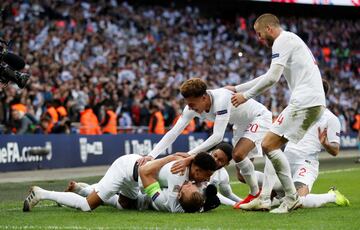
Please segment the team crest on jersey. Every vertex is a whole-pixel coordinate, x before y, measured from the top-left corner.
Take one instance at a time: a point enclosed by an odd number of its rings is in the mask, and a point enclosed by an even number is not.
[[[227,113],[227,112],[226,108],[225,110],[217,111],[216,115],[222,115]]]
[[[279,57],[279,53],[275,53],[274,55],[273,53],[271,58],[273,59]]]

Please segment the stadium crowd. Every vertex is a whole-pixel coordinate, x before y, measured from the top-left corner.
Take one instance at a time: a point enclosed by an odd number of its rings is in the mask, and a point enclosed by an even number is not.
[[[108,1],[100,1],[95,4],[84,1],[28,1],[16,2],[5,0],[0,5],[3,10],[0,23],[0,39],[14,41],[11,50],[25,58],[27,65],[25,71],[32,73],[26,89],[18,90],[15,85],[0,89],[0,118],[4,133],[63,133],[76,132],[71,124],[79,122],[80,127],[78,131],[85,134],[108,133],[119,132],[114,127],[118,127],[123,131],[130,127],[148,127],[150,132],[160,133],[172,124],[181,111],[184,105],[178,89],[181,83],[189,78],[198,77],[206,81],[210,89],[247,81],[264,73],[270,64],[271,51],[258,45],[255,33],[252,26],[256,16],[238,17],[232,21],[216,18],[205,18],[198,8],[189,6],[185,8],[146,6],[135,7],[126,2]],[[354,129],[355,119],[360,113],[359,91],[360,87],[360,40],[356,39],[360,31],[360,21],[294,17],[281,19],[283,29],[297,33],[310,47],[320,67],[323,77],[331,83],[332,90],[327,99],[328,106],[340,119],[343,133]],[[281,83],[256,99],[272,110],[274,116],[284,109],[290,94],[283,77]],[[197,121],[189,131],[203,131],[209,128],[210,124]],[[162,128],[156,125],[163,122]]]

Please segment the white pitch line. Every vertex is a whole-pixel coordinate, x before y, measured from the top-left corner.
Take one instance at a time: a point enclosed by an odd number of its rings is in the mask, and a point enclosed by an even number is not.
[[[344,169],[331,170],[323,171],[319,172],[319,174],[329,174],[334,173],[345,172],[356,171],[360,170],[360,167],[356,168],[352,168]],[[230,184],[244,184],[238,181],[231,181]]]

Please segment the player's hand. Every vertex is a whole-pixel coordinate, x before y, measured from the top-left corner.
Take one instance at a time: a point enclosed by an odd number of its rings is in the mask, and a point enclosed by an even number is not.
[[[141,166],[145,164],[146,162],[151,161],[154,159],[153,157],[149,156],[145,156],[137,160],[138,165]]]
[[[236,89],[235,86],[233,86],[227,85],[229,86],[225,86],[224,88],[229,90],[235,93],[236,93]]]
[[[327,128],[325,128],[322,132],[319,126],[318,128],[318,135],[320,142],[322,145],[326,145],[328,141],[327,134]]]
[[[178,174],[179,173],[180,175],[184,175],[184,173],[186,169],[186,167],[188,167],[190,165],[193,158],[192,157],[188,157],[183,159],[182,159],[175,162],[171,168],[171,172],[174,174]]]
[[[237,107],[242,104],[246,102],[247,101],[244,97],[242,93],[236,93],[232,96],[231,100],[231,104],[232,102],[233,106]]]

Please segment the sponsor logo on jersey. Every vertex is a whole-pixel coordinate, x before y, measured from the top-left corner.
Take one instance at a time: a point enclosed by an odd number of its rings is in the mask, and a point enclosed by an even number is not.
[[[279,57],[279,53],[275,53],[274,55],[273,53],[271,58],[273,59]]]
[[[225,110],[217,111],[216,115],[222,115],[227,113],[227,112],[226,108]]]

